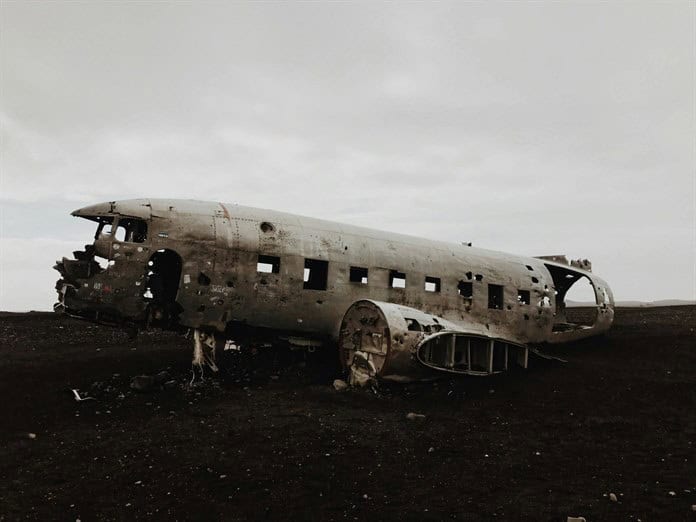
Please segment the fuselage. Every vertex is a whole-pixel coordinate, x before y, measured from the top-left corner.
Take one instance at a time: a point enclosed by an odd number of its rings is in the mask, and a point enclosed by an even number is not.
[[[566,341],[606,331],[613,320],[613,297],[607,284],[592,273],[574,266],[538,258],[529,258],[462,245],[392,233],[269,210],[212,202],[147,199],[104,203],[76,210],[73,215],[100,222],[94,243],[70,260],[64,258],[58,267],[64,277],[59,283],[60,307],[75,315],[113,322],[173,325],[223,332],[232,325],[277,331],[308,338],[337,339],[343,316],[354,302],[365,299],[403,305],[486,334],[522,344]],[[596,318],[593,324],[575,328],[566,322],[563,298],[571,284],[585,276],[592,284],[596,297]]]

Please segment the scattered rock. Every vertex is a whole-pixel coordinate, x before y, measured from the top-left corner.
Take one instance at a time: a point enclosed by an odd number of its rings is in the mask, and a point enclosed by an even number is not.
[[[613,502],[617,502],[618,500],[616,494],[612,493],[609,494],[609,499]]]
[[[344,381],[340,379],[337,379],[333,381],[333,386],[335,390],[340,392],[343,391],[347,390],[348,386],[348,384]]]
[[[691,510],[694,512],[696,512],[696,504],[692,504],[694,505],[691,505]]]
[[[158,385],[162,385],[166,382],[172,380],[171,375],[166,371],[162,371],[158,373],[157,373],[153,378],[155,384]]]
[[[35,439],[37,438],[37,434],[35,433],[28,433],[28,437],[31,439]]]
[[[413,421],[423,421],[426,419],[426,415],[412,412],[409,412],[406,416],[407,419]]]
[[[428,452],[429,453],[433,453],[435,450],[435,448],[433,447],[429,447]]]
[[[139,392],[146,392],[150,391],[154,388],[155,384],[155,380],[152,376],[144,375],[134,377],[131,381],[130,386],[132,390]]]
[[[578,517],[568,516],[567,518],[567,522],[586,522],[586,518],[584,517]]]
[[[177,383],[167,371],[161,371],[152,376],[146,375],[140,375],[132,378],[130,385],[131,389],[138,392],[149,392],[162,387],[170,389],[176,387]]]
[[[676,496],[676,492],[674,491],[670,491],[669,490],[668,495],[673,497]]]

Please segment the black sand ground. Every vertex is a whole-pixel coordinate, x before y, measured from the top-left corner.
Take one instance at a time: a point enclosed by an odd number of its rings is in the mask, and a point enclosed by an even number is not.
[[[533,361],[529,371],[487,379],[444,380],[437,384],[383,387],[377,395],[370,391],[335,392],[330,384],[334,376],[315,361],[298,365],[299,356],[261,355],[243,361],[228,355],[222,378],[189,388],[190,342],[170,334],[145,335],[132,342],[121,332],[49,314],[3,314],[0,319],[0,520],[30,519],[43,520],[279,520],[405,519],[412,520],[564,520],[571,514],[593,520],[696,520],[696,395],[696,307],[620,309],[610,335],[556,349],[568,362]],[[167,368],[177,382],[168,389],[142,394],[128,389],[131,377]],[[70,388],[97,399],[76,403]],[[407,421],[408,411],[428,415],[424,422]]]

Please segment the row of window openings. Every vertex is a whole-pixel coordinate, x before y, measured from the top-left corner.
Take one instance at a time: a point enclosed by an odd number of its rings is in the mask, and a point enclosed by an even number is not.
[[[305,264],[303,278],[303,289],[326,290],[328,277],[328,262],[323,260],[305,259]],[[280,273],[280,258],[275,256],[258,255],[257,271],[261,273]],[[504,289],[502,285],[488,284],[488,307],[494,309],[503,309]],[[349,281],[353,283],[368,284],[368,269],[361,267],[350,267]],[[406,288],[406,274],[392,269],[390,273],[390,288]],[[473,300],[473,282],[461,280],[458,284],[458,293],[465,299]],[[424,288],[426,292],[441,292],[441,279],[436,277],[426,276]],[[530,305],[530,290],[518,290],[518,303]],[[483,277],[477,274],[475,280],[480,281]],[[467,278],[472,279],[471,273],[467,273]]]

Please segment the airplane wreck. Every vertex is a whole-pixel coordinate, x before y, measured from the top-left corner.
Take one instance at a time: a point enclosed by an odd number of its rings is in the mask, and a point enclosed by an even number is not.
[[[244,206],[185,200],[140,199],[102,203],[75,210],[72,215],[96,222],[94,241],[55,264],[62,277],[56,284],[59,297],[54,310],[95,322],[138,330],[153,328],[194,331],[194,362],[215,367],[215,352],[229,339],[242,346],[279,341],[308,349],[335,350],[355,383],[363,377],[400,381],[435,378],[442,373],[485,376],[528,365],[529,352],[541,345],[566,342],[607,332],[614,318],[614,298],[607,283],[592,273],[589,260],[568,261],[564,256],[525,257]],[[571,287],[582,280],[590,284],[595,297],[591,320],[581,324],[568,321],[565,298]]]

